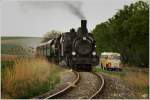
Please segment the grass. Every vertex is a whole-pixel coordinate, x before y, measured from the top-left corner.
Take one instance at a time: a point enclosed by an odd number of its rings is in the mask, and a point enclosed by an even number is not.
[[[121,79],[123,80],[131,86],[135,91],[136,92],[141,95],[144,94],[149,94],[149,74],[148,69],[143,68],[133,67],[125,66],[122,71],[119,72],[113,71],[102,70],[100,67],[95,69],[96,72],[101,72],[108,75],[112,77],[116,77]]]
[[[42,38],[40,37],[30,37],[18,36],[3,36],[2,35],[1,40],[11,40],[22,39],[35,38]]]
[[[149,89],[149,80],[148,76],[149,78],[148,73],[142,72],[133,72],[129,71],[126,75],[126,76],[122,78],[127,82],[132,86],[133,86],[136,91],[136,92],[141,93],[139,92],[144,93],[148,93]]]
[[[2,35],[1,40],[8,40],[17,39],[28,38],[30,37],[21,37],[17,36],[19,37],[15,36],[3,36]]]
[[[14,55],[19,54],[23,54],[22,50],[18,50],[23,47],[20,46],[15,44],[1,44],[1,48],[2,46],[1,50],[1,54],[13,54]]]
[[[55,65],[50,63],[44,59],[38,59],[33,58],[33,53],[30,51],[32,51],[30,47],[32,47],[32,48],[36,45],[41,41],[41,38],[35,37],[1,37],[1,54],[2,52],[1,59],[1,90],[2,88],[1,94],[2,98],[15,98],[13,99],[20,98],[30,98],[38,95],[49,90],[53,89],[58,82],[59,84],[59,78],[60,68],[59,68]]]
[[[48,63],[45,59],[25,58],[17,60],[14,61],[14,63],[16,63],[9,66],[9,67],[5,65],[5,66],[2,71],[1,79],[2,84],[1,89],[2,87],[1,95],[2,93],[2,98],[14,98],[12,99],[21,98],[30,98],[34,96],[36,96],[40,94],[48,91],[54,88],[59,81],[59,76],[60,70],[56,65]]]
[[[1,48],[2,46],[1,50],[1,54],[10,55],[22,55],[20,56],[29,55],[32,51],[32,49],[30,48],[24,48],[21,46],[17,44],[1,44]]]
[[[112,71],[104,70],[99,67],[100,68],[96,68],[95,71],[97,72],[101,72],[115,77],[122,77],[126,74],[126,70],[120,71]]]

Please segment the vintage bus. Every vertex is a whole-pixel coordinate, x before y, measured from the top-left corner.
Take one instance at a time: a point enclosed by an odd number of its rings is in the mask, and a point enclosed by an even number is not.
[[[101,53],[100,61],[100,64],[102,68],[102,69],[111,70],[117,70],[121,71],[122,70],[121,61],[121,55],[118,53],[108,52],[105,52]]]

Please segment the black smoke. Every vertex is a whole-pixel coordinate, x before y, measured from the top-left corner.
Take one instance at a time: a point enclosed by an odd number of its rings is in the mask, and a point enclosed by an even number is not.
[[[38,9],[36,10],[41,9],[45,10],[54,9],[62,9],[67,10],[72,14],[76,16],[80,19],[85,19],[85,17],[81,9],[82,9],[82,2],[80,1],[18,1],[21,8],[31,10]]]

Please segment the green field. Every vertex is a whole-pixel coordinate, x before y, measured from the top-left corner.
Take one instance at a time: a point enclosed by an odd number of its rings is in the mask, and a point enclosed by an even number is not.
[[[1,37],[1,54],[17,55],[25,55],[32,51],[33,50],[35,50],[36,46],[40,43],[42,38],[38,37]]]

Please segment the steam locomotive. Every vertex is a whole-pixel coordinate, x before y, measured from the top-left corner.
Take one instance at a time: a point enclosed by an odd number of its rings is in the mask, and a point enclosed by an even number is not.
[[[45,56],[48,60],[56,63],[62,65],[60,64],[64,64],[74,69],[80,69],[90,71],[92,70],[92,66],[95,66],[99,64],[99,57],[96,52],[96,46],[95,41],[92,34],[88,32],[87,27],[86,28],[87,21],[85,20],[81,20],[81,28],[80,26],[76,32],[75,29],[70,29],[70,32],[66,32],[61,34],[55,38],[51,39],[47,42],[39,45],[36,49],[37,53],[37,55],[41,56]]]

